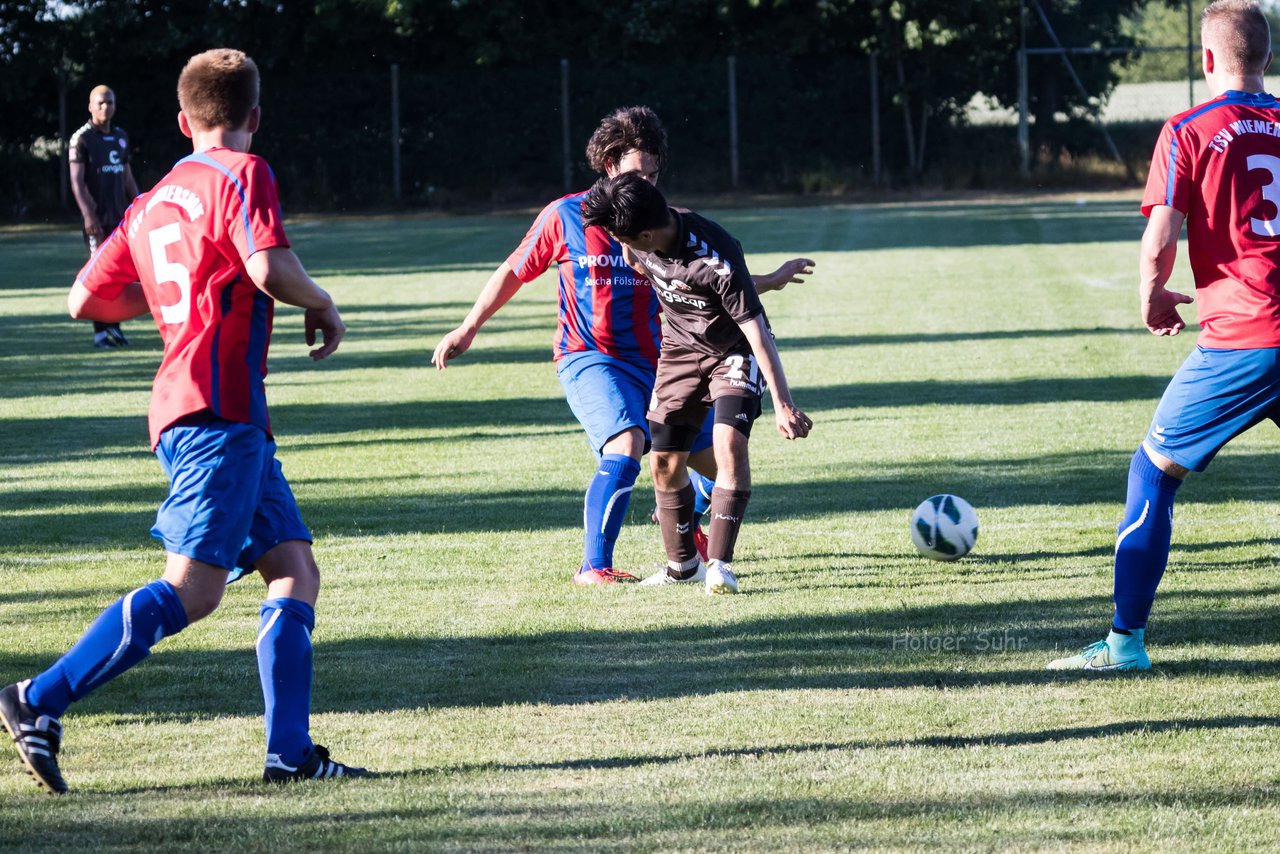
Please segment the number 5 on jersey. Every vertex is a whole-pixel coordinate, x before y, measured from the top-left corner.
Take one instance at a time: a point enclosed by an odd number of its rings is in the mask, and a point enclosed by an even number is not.
[[[168,260],[166,251],[167,247],[181,240],[180,224],[175,222],[151,230],[148,235],[154,275],[157,285],[170,282],[176,285],[179,291],[179,300],[172,304],[161,304],[161,317],[166,324],[177,325],[185,322],[190,313],[191,276],[189,271],[182,263]]]

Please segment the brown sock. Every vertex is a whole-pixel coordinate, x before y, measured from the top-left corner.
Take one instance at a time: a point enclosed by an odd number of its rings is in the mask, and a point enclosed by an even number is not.
[[[695,498],[694,487],[689,483],[681,489],[674,491],[667,491],[655,488],[657,512],[665,550],[669,560],[684,563],[697,557],[693,533],[693,518]]]
[[[715,487],[712,491],[711,502],[709,510],[710,521],[708,529],[708,559],[732,562],[736,541],[752,490],[732,490]]]

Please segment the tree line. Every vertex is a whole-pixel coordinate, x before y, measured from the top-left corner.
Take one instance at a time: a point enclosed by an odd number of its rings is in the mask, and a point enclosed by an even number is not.
[[[202,4],[155,0],[0,0],[0,95],[6,117],[0,133],[0,165],[9,176],[9,194],[39,200],[48,192],[22,182],[59,133],[60,94],[72,129],[83,121],[88,88],[102,81],[114,86],[120,98],[119,122],[135,136],[135,147],[161,171],[182,148],[173,129],[175,76],[188,55],[213,46],[235,46],[254,56],[264,75],[265,144],[277,158],[302,157],[295,179],[312,187],[310,198],[294,187],[299,202],[324,206],[377,203],[385,186],[390,136],[388,69],[400,68],[409,201],[423,202],[509,179],[520,187],[559,179],[560,60],[570,60],[575,157],[598,116],[619,103],[665,101],[673,138],[712,148],[702,169],[681,151],[682,178],[690,184],[724,184],[724,130],[696,126],[724,124],[725,59],[738,58],[746,186],[806,190],[805,182],[856,185],[870,181],[872,102],[883,134],[884,181],[918,181],[961,124],[963,108],[977,92],[1007,107],[1018,103],[1017,52],[1025,22],[1028,45],[1051,45],[1037,13],[1023,14],[1031,0],[643,0],[610,6],[579,0],[216,0]],[[1114,85],[1128,54],[1075,57],[1074,63],[1090,97],[1080,96],[1056,57],[1038,57],[1031,69],[1029,95],[1035,150],[1050,153],[1082,134],[1053,120],[1059,114],[1082,116]],[[1183,0],[1038,0],[1064,45],[1132,48],[1143,36],[1133,23],[1150,6],[1179,10]],[[442,137],[462,145],[466,158],[442,151]],[[472,101],[458,104],[441,80]],[[440,159],[441,169],[414,160],[418,157]],[[369,158],[368,170],[343,160]]]

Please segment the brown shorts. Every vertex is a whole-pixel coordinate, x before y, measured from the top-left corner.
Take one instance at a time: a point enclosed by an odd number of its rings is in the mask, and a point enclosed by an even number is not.
[[[664,345],[659,362],[647,418],[652,422],[701,428],[706,419],[707,410],[716,399],[723,397],[741,397],[759,401],[766,387],[755,359],[749,348],[722,356],[714,356]]]

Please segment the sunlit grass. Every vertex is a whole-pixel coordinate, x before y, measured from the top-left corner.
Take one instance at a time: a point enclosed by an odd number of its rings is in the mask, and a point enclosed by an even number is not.
[[[313,532],[325,579],[316,625],[314,735],[339,757],[386,773],[374,781],[276,790],[260,786],[261,706],[252,648],[261,590],[253,579],[233,585],[217,614],[160,645],[153,657],[69,712],[63,767],[75,793],[59,800],[40,795],[12,755],[0,757],[0,848],[26,851],[189,847],[202,850],[685,850],[1265,848],[1277,837],[1279,643],[1274,433],[1246,433],[1180,493],[1173,554],[1151,628],[1152,674],[1092,681],[1042,671],[1050,657],[1102,636],[1109,612],[1110,558],[1128,462],[1165,382],[1194,341],[1146,336],[1135,316],[1136,199],[1094,198],[709,211],[742,240],[753,268],[769,269],[793,253],[819,261],[811,282],[765,298],[795,397],[817,422],[811,439],[787,444],[762,419],[751,442],[755,490],[737,555],[744,596],[712,600],[695,589],[576,589],[567,581],[580,556],[581,495],[593,461],[556,382],[549,352],[555,311],[552,276],[533,282],[481,332],[473,351],[441,375],[428,365],[434,342],[463,316],[487,275],[523,235],[527,217],[314,220],[292,231],[299,254],[343,308],[351,336],[328,363],[307,360],[297,311],[279,312],[268,391],[282,461]],[[96,353],[86,327],[64,318],[63,295],[80,259],[79,235],[67,230],[0,231],[0,683],[45,668],[110,600],[156,575],[162,556],[147,532],[166,485],[146,446],[145,408],[160,343],[149,323],[129,324],[130,350]],[[905,519],[920,498],[952,490],[976,505],[984,527],[974,554],[955,564],[928,563],[912,553]],[[620,566],[644,573],[661,556],[647,475],[641,476],[618,550]]]

